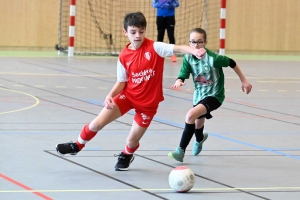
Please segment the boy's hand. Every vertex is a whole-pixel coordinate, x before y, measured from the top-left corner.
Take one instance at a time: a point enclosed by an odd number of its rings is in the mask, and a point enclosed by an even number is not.
[[[196,50],[194,54],[198,59],[202,59],[204,56],[206,52],[205,48],[201,48],[199,49],[194,49]]]
[[[187,85],[181,81],[183,80],[177,79],[174,85],[171,86],[171,88],[176,89],[180,88],[182,86]]]
[[[246,94],[249,94],[250,93],[252,89],[252,85],[246,80],[242,82],[242,91],[244,92],[245,90]]]
[[[110,110],[113,109],[113,108],[115,104],[115,102],[114,102],[112,97],[110,96],[106,96],[106,98],[104,102],[104,107]]]

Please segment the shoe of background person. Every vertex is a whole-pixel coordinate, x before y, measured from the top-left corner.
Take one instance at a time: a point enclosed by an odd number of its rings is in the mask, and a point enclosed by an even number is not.
[[[79,151],[79,149],[76,143],[73,143],[72,141],[68,143],[57,144],[56,148],[56,152],[57,150],[58,154],[63,155],[68,154],[72,155],[76,155]]]
[[[200,142],[195,141],[193,147],[192,146],[192,151],[193,155],[198,155],[202,150],[202,148],[203,144],[208,137],[208,133],[205,131],[203,131],[203,133],[204,137],[202,141]]]
[[[178,61],[177,60],[176,56],[174,55],[171,56],[171,61],[174,62]]]
[[[130,165],[133,161],[135,156],[133,154],[131,155],[127,155],[122,152],[121,153],[114,156],[118,156],[118,161],[116,165],[115,166],[115,171],[128,171],[128,169]]]
[[[169,157],[176,160],[180,162],[183,162],[184,155],[184,151],[179,147],[177,147],[174,152],[170,152],[168,155]]]

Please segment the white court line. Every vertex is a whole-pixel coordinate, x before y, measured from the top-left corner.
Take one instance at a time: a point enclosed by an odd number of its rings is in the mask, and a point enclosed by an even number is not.
[[[279,80],[277,81],[258,81],[256,82],[263,83],[300,83],[300,81],[291,81]]]
[[[22,73],[6,72],[0,72],[0,74],[18,75],[28,76],[26,75],[35,76],[69,76],[80,77],[84,76],[89,77],[115,77],[113,78],[117,77],[114,75],[84,75],[68,74],[45,74],[29,73]]]
[[[28,193],[37,192],[41,193],[56,192],[130,192],[149,191],[174,191],[173,189],[159,188],[154,189],[154,188],[144,188],[140,189],[101,189],[81,190],[0,190],[0,193]],[[300,190],[300,187],[262,187],[258,188],[194,188],[189,191],[232,191],[236,190],[253,191],[257,191],[264,190],[262,191],[270,190],[268,191],[283,190]]]
[[[267,78],[268,79],[272,81],[280,81],[293,80],[298,81],[296,80],[300,81],[300,78],[298,77],[247,77],[247,79],[252,79],[257,80],[262,79],[264,82]],[[239,79],[239,77],[237,76],[232,77],[228,76],[225,75],[225,79]],[[177,76],[164,76],[164,78],[173,78],[177,79],[179,77]]]
[[[86,74],[81,75],[71,74],[45,74],[29,73],[25,73],[7,72],[0,72],[0,74],[18,75],[23,75],[40,76],[71,76],[80,77],[84,76],[91,77],[116,77],[116,75],[94,75],[90,74],[86,75]],[[247,77],[247,79],[261,79],[265,80],[267,79],[279,81],[283,81],[283,82],[287,80],[299,80],[300,82],[300,78],[290,77]],[[230,78],[229,76],[224,78],[228,79],[239,79],[239,77],[231,77]],[[164,78],[177,78],[177,76],[164,76]]]

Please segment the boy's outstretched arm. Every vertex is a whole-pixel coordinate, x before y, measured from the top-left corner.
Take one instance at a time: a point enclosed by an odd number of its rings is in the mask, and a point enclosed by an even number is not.
[[[252,88],[252,86],[245,77],[242,72],[238,65],[236,65],[233,69],[239,77],[242,83],[242,86],[241,86],[243,93],[245,90],[247,95],[248,94],[251,92]]]
[[[183,45],[174,45],[174,47],[173,52],[176,53],[192,54],[196,56],[197,58],[202,59],[204,56],[206,52],[206,50],[204,48],[196,49],[189,46]]]

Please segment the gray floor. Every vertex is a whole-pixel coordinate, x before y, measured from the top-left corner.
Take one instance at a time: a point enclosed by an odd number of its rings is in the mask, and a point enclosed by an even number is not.
[[[136,153],[136,157],[128,172],[117,172],[113,170],[117,158],[113,156],[122,150],[133,119],[132,111],[106,127],[76,156],[58,156],[55,150],[55,145],[62,142],[75,141],[82,127],[96,116],[102,108],[102,102],[116,80],[116,58],[78,57],[71,59],[65,57],[45,58],[0,57],[0,142],[0,200],[23,199],[57,199],[61,200],[74,199],[189,199],[221,200],[288,199],[300,199],[300,133],[300,61],[272,61],[236,60],[253,86],[252,94],[247,95],[240,90],[240,81],[232,69],[224,69],[226,78],[226,99],[221,108],[212,113],[214,117],[206,122],[205,128],[209,134],[202,153],[198,156],[192,156],[190,143],[183,164],[167,157],[167,153],[178,146],[184,123],[185,114],[192,105],[192,84],[189,79],[186,86],[176,91],[170,89],[176,78],[181,62],[171,63],[169,59],[166,60],[164,84],[165,101],[161,103],[159,110],[149,129],[141,141],[141,145]],[[196,182],[192,190],[184,194],[173,192],[168,183],[168,175],[174,167],[182,165],[192,168],[196,177]]]

